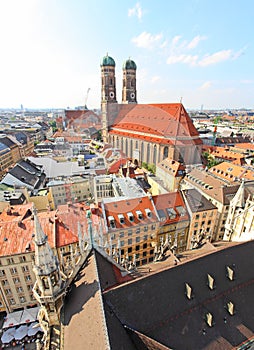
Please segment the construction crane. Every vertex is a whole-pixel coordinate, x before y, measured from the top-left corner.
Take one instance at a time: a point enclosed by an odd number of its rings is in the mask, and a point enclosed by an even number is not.
[[[87,109],[87,103],[88,97],[90,90],[90,88],[88,88],[87,91],[85,98],[84,110],[85,108],[87,111],[88,107]]]

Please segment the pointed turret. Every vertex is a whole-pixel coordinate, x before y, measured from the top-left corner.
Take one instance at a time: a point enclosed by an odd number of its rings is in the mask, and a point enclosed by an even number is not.
[[[60,311],[63,304],[63,300],[65,293],[65,284],[62,278],[63,274],[61,273],[57,256],[54,253],[48,242],[47,236],[43,230],[40,223],[35,208],[34,211],[34,230],[35,260],[33,268],[36,277],[36,281],[33,290],[34,295],[38,302],[40,303],[41,307],[38,317],[41,326],[47,336],[49,336],[49,329],[51,326],[60,324]]]
[[[35,254],[35,264],[34,269],[35,267],[38,271],[37,270],[38,275],[48,275],[58,270],[59,265],[57,259],[48,243],[48,238],[43,231],[38,218],[36,211],[34,209],[34,227],[35,231],[34,232]]]

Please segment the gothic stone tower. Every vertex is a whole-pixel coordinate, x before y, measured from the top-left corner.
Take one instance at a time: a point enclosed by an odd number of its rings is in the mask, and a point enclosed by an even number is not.
[[[107,54],[101,61],[101,100],[102,122],[102,137],[104,142],[108,142],[108,131],[109,123],[107,113],[107,109],[108,105],[117,103],[116,96],[116,90],[115,67],[115,63],[114,59]]]
[[[35,260],[33,269],[36,277],[36,281],[33,290],[34,296],[40,304],[41,308],[38,316],[40,324],[45,334],[49,334],[49,327],[60,324],[60,311],[63,304],[63,300],[65,292],[65,285],[64,281],[65,277],[60,270],[58,259],[51,248],[48,242],[47,237],[43,231],[36,213],[34,209],[34,230]]]
[[[134,61],[130,59],[129,59],[124,62],[123,67],[123,77],[122,98],[122,103],[125,104],[137,103],[136,79],[136,71],[137,67]]]

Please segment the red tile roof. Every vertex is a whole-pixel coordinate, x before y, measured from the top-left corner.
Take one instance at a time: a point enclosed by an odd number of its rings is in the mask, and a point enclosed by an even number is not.
[[[117,116],[111,128],[110,133],[120,134],[122,131],[125,135],[128,129],[129,136],[132,137],[145,139],[147,136],[147,140],[151,141],[151,135],[153,135],[152,142],[161,143],[165,143],[164,138],[166,138],[168,143],[174,143],[176,142],[175,138],[181,138],[176,141],[179,143],[193,143],[192,137],[198,138],[194,141],[196,145],[203,142],[199,139],[199,135],[191,120],[191,119],[181,103],[170,104],[154,104],[146,105],[138,104],[134,106],[124,105],[120,105],[119,107]],[[146,136],[140,136],[135,133],[140,133],[151,134]],[[156,135],[164,137],[163,138],[156,138]]]
[[[0,256],[8,256],[18,254],[26,253],[29,246],[33,252],[34,248],[32,237],[34,233],[34,224],[32,212],[32,203],[16,206],[12,209],[8,208],[0,215]],[[67,205],[58,207],[60,208],[56,211],[42,212],[37,214],[44,233],[48,236],[48,241],[51,247],[59,247],[73,243],[78,241],[78,221],[82,226],[82,232],[87,231],[87,226],[86,211],[84,211],[82,206],[76,204],[69,206]]]
[[[145,224],[150,222],[154,222],[158,220],[151,200],[147,197],[143,197],[141,198],[137,198],[118,201],[116,202],[104,203],[105,212],[107,220],[108,227],[110,227],[109,218],[111,215],[114,219],[116,228],[126,228],[131,227],[138,224]],[[119,219],[118,214],[122,214],[124,218],[124,224],[121,224]],[[136,211],[140,211],[143,217],[142,220],[138,219]],[[151,212],[151,216],[149,219],[146,214],[145,209],[149,209]],[[131,222],[128,217],[127,213],[131,213],[133,214],[133,221]]]
[[[178,192],[171,192],[164,194],[157,195],[152,197],[157,211],[163,211],[166,219],[165,221],[162,221],[162,225],[175,222],[184,221],[188,220],[189,218],[187,209],[181,193],[177,191]],[[173,208],[177,215],[174,219],[170,218],[166,209],[168,208]],[[180,210],[181,209],[176,207],[181,207],[185,210],[183,210],[184,215],[181,215]]]

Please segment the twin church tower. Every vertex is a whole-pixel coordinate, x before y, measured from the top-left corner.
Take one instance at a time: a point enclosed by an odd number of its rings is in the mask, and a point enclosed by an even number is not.
[[[107,54],[101,61],[101,103],[117,103],[116,92],[115,65],[114,59]],[[123,67],[123,75],[122,98],[122,104],[126,104],[137,103],[136,78],[136,71],[137,67],[134,61],[129,59],[124,62]]]

